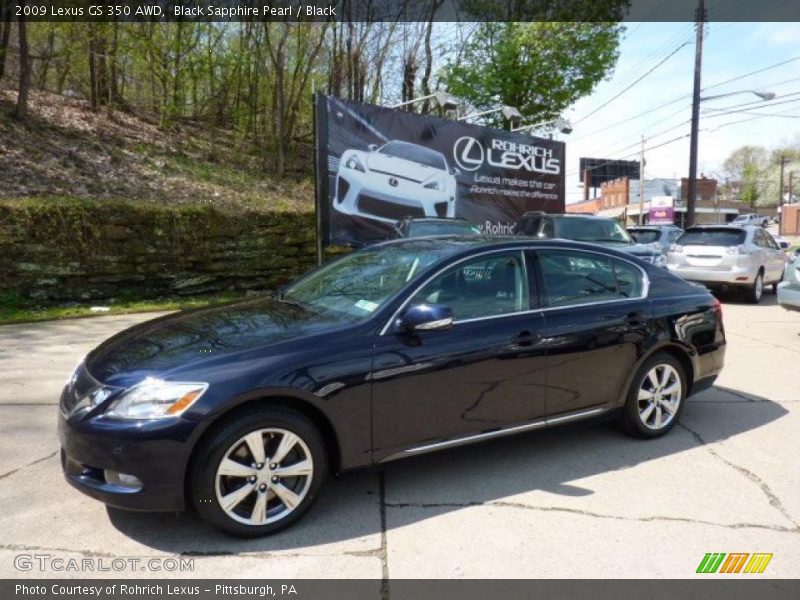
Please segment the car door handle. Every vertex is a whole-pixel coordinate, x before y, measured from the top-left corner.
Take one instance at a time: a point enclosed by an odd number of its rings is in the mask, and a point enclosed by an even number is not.
[[[624,320],[626,324],[633,326],[639,326],[643,324],[644,320],[644,313],[636,311],[635,312],[631,312],[626,315]]]
[[[532,334],[530,331],[526,330],[518,333],[512,337],[512,344],[518,347],[529,347],[533,345],[541,337],[537,334]]]

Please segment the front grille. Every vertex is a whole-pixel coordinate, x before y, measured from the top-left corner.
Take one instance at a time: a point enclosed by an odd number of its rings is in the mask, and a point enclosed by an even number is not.
[[[408,206],[387,201],[370,196],[365,194],[361,194],[358,199],[358,207],[360,211],[389,219],[401,219],[407,217],[422,217],[426,216],[424,211],[421,207]]]
[[[337,181],[337,195],[336,199],[338,203],[342,203],[348,192],[349,191],[350,185],[348,181],[341,177],[339,177]]]

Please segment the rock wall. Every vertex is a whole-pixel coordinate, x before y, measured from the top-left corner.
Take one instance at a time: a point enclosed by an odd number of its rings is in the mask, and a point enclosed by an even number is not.
[[[314,213],[269,212],[265,211],[225,212],[208,205],[168,207],[124,202],[26,199],[0,201],[0,295],[15,295],[22,301],[36,301],[41,303],[73,301],[103,301],[115,298],[153,298],[163,296],[208,294],[233,290],[266,290],[284,283],[314,266]]]

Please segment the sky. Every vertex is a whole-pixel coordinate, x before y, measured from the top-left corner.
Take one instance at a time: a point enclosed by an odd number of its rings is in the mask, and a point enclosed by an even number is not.
[[[583,195],[578,168],[579,157],[638,159],[643,134],[645,138],[645,178],[678,178],[687,176],[694,59],[694,23],[627,23],[618,62],[611,78],[599,84],[592,94],[580,100],[563,114],[573,125],[572,134],[555,136],[566,142],[567,204],[581,200]],[[769,149],[800,140],[800,22],[724,23],[707,23],[703,52],[702,97],[743,91],[728,97],[703,100],[700,124],[698,175],[716,176],[726,156],[741,145],[762,145]],[[771,101],[762,101],[748,90],[773,92],[777,96]],[[615,98],[618,93],[632,84],[631,88]],[[725,115],[726,110],[741,111]]]

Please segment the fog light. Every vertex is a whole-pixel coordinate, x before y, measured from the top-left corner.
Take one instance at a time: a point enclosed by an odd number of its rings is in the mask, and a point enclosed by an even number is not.
[[[134,490],[138,490],[142,488],[142,482],[135,476],[110,470],[105,470],[104,473],[106,482],[110,484]]]

